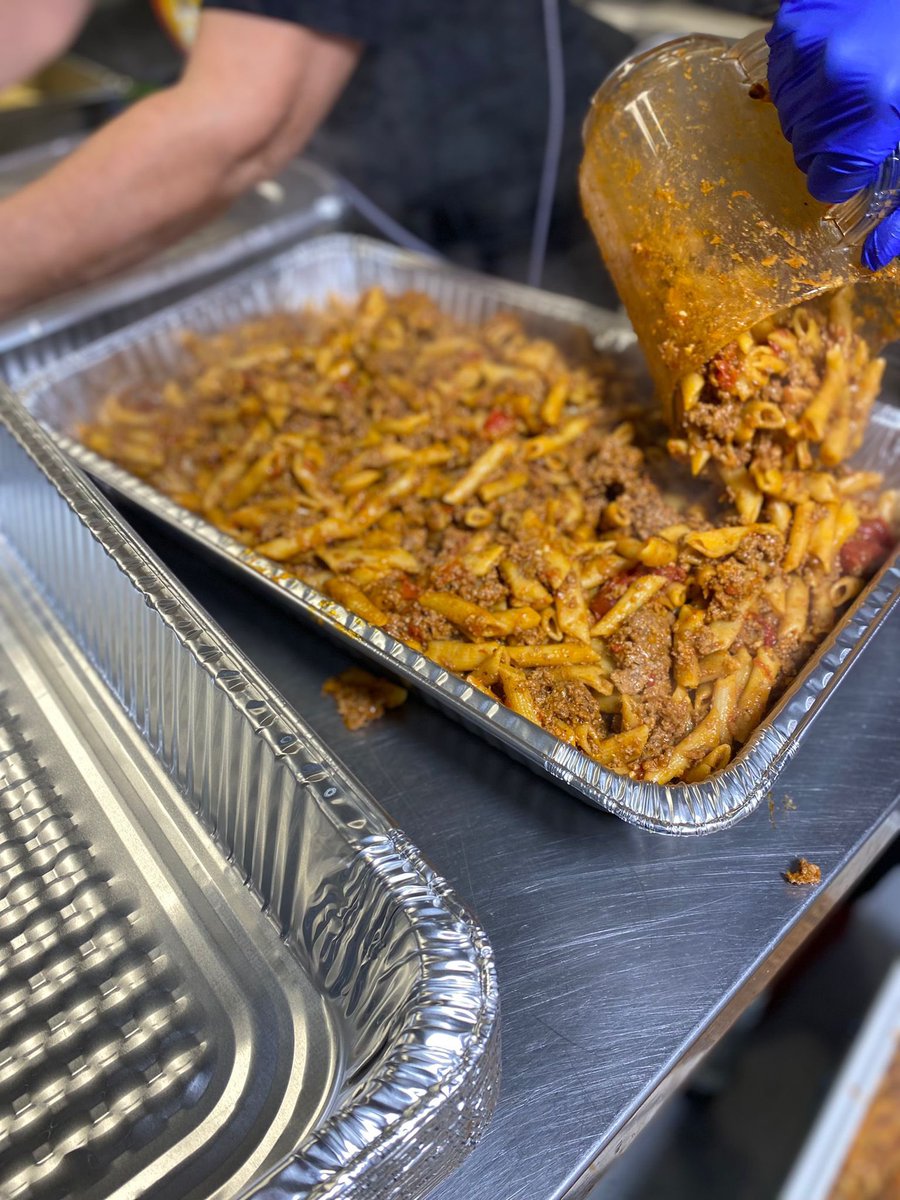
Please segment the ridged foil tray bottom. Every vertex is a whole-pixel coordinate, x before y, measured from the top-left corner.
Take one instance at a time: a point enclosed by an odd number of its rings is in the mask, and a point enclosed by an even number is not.
[[[206,1087],[204,1072],[210,1049],[203,1032],[203,1018],[163,950],[143,926],[136,903],[86,841],[41,762],[41,749],[27,738],[6,702],[16,703],[7,678],[0,678],[0,1046],[0,1196],[54,1197],[84,1191],[108,1173],[126,1145],[133,1155],[165,1135],[190,1090],[197,1098]]]
[[[21,568],[0,545],[0,867],[0,1195],[5,1200],[85,1200],[123,1188],[126,1195],[169,1197],[213,1193],[215,1183],[236,1185],[228,1159],[236,1149],[250,1161],[270,1139],[270,1125],[285,1131],[279,1106],[291,1112],[290,1142],[310,1128],[332,1099],[343,1049],[337,1023],[256,905],[253,922],[242,929],[216,911],[249,899],[237,874],[200,859],[185,861],[170,853],[177,830],[163,815],[174,799],[133,735],[90,685],[90,669],[47,612],[21,581]],[[171,826],[162,840],[161,820]]]

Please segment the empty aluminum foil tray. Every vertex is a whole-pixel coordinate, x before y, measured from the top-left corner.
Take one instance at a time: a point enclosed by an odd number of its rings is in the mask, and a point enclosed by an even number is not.
[[[491,952],[483,931],[376,805],[174,582],[8,395],[0,392],[0,1192],[4,1200],[121,1197],[413,1198],[421,1196],[462,1160],[490,1117],[498,1073],[497,988]]]

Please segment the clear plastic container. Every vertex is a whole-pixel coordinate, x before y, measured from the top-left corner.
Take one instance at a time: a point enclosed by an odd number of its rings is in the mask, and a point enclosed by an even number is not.
[[[689,371],[699,369],[718,351],[759,320],[846,284],[866,285],[860,300],[873,342],[880,344],[895,337],[900,313],[900,267],[896,262],[874,275],[860,266],[860,247],[868,231],[896,200],[897,161],[891,160],[872,191],[831,209],[811,198],[782,131],[765,83],[768,50],[761,34],[735,44],[707,36],[684,37],[622,64],[598,90],[586,122],[581,184],[583,205],[608,267],[635,328],[660,395],[669,404],[677,382]]]

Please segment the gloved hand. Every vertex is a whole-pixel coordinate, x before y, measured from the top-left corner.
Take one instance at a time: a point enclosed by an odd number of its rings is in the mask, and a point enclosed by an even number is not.
[[[900,0],[784,0],[767,40],[770,48],[769,85],[785,136],[791,141],[797,166],[807,174],[809,190],[815,198],[828,203],[842,202],[873,183],[883,160],[900,144]],[[900,253],[900,212],[887,217],[869,236],[863,249],[862,264],[875,271]]]

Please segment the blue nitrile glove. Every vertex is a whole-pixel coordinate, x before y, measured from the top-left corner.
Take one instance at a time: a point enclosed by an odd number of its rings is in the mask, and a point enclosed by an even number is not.
[[[769,85],[785,136],[791,142],[798,167],[807,174],[809,190],[815,198],[828,203],[841,203],[875,182],[880,165],[900,144],[900,0],[784,0],[767,40],[770,48]],[[875,271],[900,253],[900,212],[887,216],[869,236],[862,251],[863,265]]]

